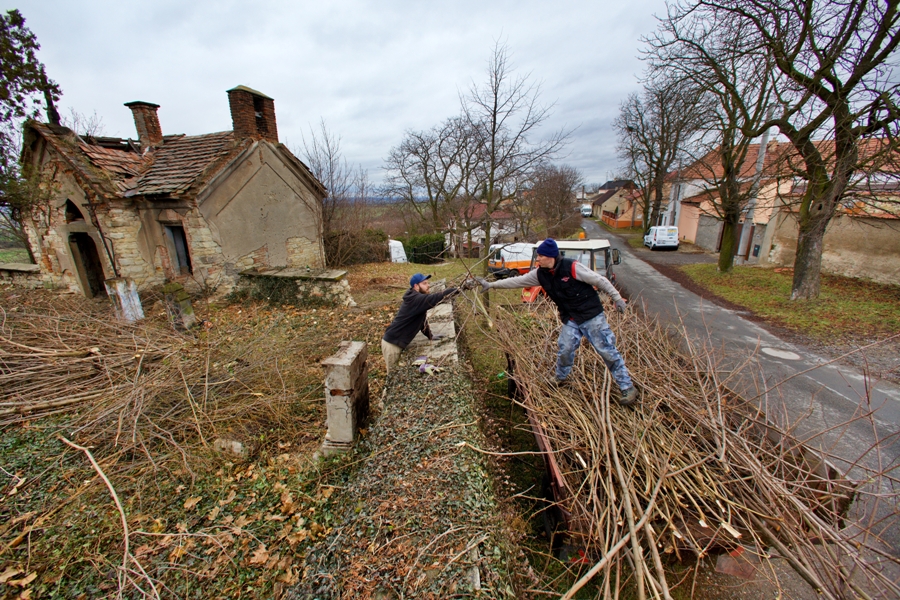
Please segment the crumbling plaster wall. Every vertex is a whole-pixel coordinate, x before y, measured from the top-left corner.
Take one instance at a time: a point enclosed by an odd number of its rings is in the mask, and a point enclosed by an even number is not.
[[[324,268],[324,250],[321,237],[321,220],[318,213],[319,204],[313,192],[304,185],[271,143],[259,142],[237,160],[227,175],[212,183],[208,192],[198,198],[200,213],[208,223],[212,239],[222,247],[225,265],[239,271],[260,263],[260,252],[265,249],[265,264],[271,266]]]
[[[900,220],[867,218],[838,215],[828,224],[823,242],[822,268],[824,272],[850,277],[869,279],[879,283],[896,284],[900,279]],[[798,222],[796,213],[782,211],[775,214],[768,227],[759,263],[771,266],[794,266],[798,235]]]
[[[165,282],[165,276],[154,268],[152,245],[139,213],[134,202],[126,200],[111,200],[103,212],[98,211],[98,219],[106,237],[111,243],[118,270],[119,277],[133,279],[140,289]]]
[[[115,261],[119,276],[133,279],[141,290],[174,279],[194,291],[206,284],[224,294],[232,290],[240,272],[248,268],[276,266],[321,268],[325,266],[317,199],[271,143],[261,142],[215,178],[196,200],[111,199],[96,203],[95,215],[103,234],[102,238],[93,223],[86,193],[70,170],[59,168],[59,161],[45,152],[43,161],[57,160],[53,197],[48,205],[36,207],[33,216],[26,225],[29,241],[47,284],[85,294],[69,245],[69,233],[86,232],[94,242],[107,279],[117,276],[107,253],[107,245]],[[173,268],[173,252],[164,230],[164,225],[181,225],[188,243],[193,275],[180,275]],[[84,217],[84,222],[66,223],[66,200],[72,200]]]
[[[33,207],[25,224],[28,241],[43,276],[44,283],[52,287],[67,289],[73,292],[86,294],[84,283],[79,276],[73,261],[69,240],[70,233],[87,233],[96,247],[105,276],[113,277],[114,273],[103,244],[103,240],[93,223],[87,197],[83,188],[79,185],[70,169],[62,167],[60,162],[48,154],[44,154],[43,173],[55,172],[53,181],[49,183],[52,193],[49,203]],[[71,201],[79,210],[84,220],[67,223],[66,214],[66,201]],[[98,213],[98,222],[103,220]]]

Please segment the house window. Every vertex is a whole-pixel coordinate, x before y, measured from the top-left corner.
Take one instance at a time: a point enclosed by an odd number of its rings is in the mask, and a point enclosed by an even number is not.
[[[65,206],[65,215],[66,223],[71,223],[77,221],[84,221],[84,217],[80,210],[71,200],[67,200]]]
[[[192,269],[187,241],[184,228],[180,226],[170,225],[166,225],[164,228],[168,239],[170,243],[170,250],[174,248],[174,256],[173,267],[177,275],[188,275],[192,274]]]

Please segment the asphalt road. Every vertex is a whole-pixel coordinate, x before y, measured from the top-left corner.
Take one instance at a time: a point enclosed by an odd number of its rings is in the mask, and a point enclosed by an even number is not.
[[[724,308],[702,298],[660,273],[644,259],[666,254],[672,256],[661,259],[667,262],[714,261],[714,257],[705,254],[674,257],[672,251],[651,251],[630,248],[625,239],[600,228],[594,221],[585,219],[583,223],[588,237],[613,237],[613,246],[620,249],[623,263],[616,267],[617,283],[629,298],[629,302],[663,323],[687,332],[691,341],[709,350],[715,357],[723,374],[740,368],[739,377],[729,384],[746,397],[757,397],[771,419],[794,425],[797,432],[814,446],[827,447],[846,464],[852,464],[862,457],[864,464],[875,467],[873,451],[863,456],[880,438],[882,465],[895,465],[900,459],[900,387],[889,382],[869,380],[860,372],[850,367],[833,363],[803,347],[785,340],[736,311]],[[873,420],[860,419],[860,415],[870,412]]]

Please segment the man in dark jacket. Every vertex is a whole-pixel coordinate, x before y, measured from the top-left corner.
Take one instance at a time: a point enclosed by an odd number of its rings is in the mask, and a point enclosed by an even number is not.
[[[429,294],[430,284],[428,280],[431,276],[417,273],[410,278],[410,289],[404,293],[401,306],[396,316],[386,330],[381,343],[387,373],[391,371],[398,364],[401,352],[406,348],[420,330],[430,340],[436,339],[428,325],[426,317],[427,312],[443,300],[459,293],[459,288],[449,288],[439,293]]]
[[[554,239],[548,238],[536,248],[538,268],[524,275],[493,282],[481,280],[482,290],[522,288],[540,285],[557,306],[563,324],[558,339],[558,357],[555,375],[559,385],[569,376],[573,366],[575,353],[583,337],[587,338],[604,361],[621,391],[621,398],[617,401],[622,405],[630,405],[637,401],[638,395],[622,357],[615,345],[615,336],[609,326],[603,311],[603,306],[595,287],[610,296],[619,312],[625,312],[626,302],[608,279],[572,259],[560,258],[558,247]]]

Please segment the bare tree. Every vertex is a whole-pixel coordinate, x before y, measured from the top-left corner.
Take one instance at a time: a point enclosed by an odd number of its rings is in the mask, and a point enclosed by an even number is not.
[[[478,162],[478,140],[468,122],[460,117],[453,117],[427,131],[407,131],[399,145],[391,149],[385,168],[387,172],[385,194],[402,199],[432,231],[440,231],[445,228],[452,213],[465,209],[465,204],[474,197],[478,184],[476,177],[476,166]]]
[[[105,135],[105,126],[102,119],[95,110],[92,115],[85,115],[70,107],[69,111],[69,115],[61,119],[61,125],[66,126],[80,136],[97,137]]]
[[[490,244],[492,232],[491,214],[506,200],[514,199],[520,190],[519,183],[539,165],[552,159],[564,147],[569,134],[563,131],[555,132],[542,141],[532,141],[540,126],[549,118],[551,106],[540,105],[540,86],[530,81],[529,75],[514,76],[507,47],[497,42],[488,63],[487,80],[480,86],[473,83],[467,96],[461,98],[465,117],[477,135],[482,157],[479,165],[486,216],[484,224],[485,244]],[[487,274],[487,262],[484,267]]]
[[[645,231],[658,221],[660,212],[666,175],[681,160],[685,158],[687,144],[699,130],[701,117],[700,104],[704,92],[682,79],[662,77],[647,81],[642,96],[631,94],[621,106],[619,115],[614,122],[619,138],[618,145],[619,156],[629,172],[629,178],[635,181],[643,193],[643,221]]]
[[[763,56],[733,51],[735,39],[742,40],[742,24],[732,20],[696,19],[693,13],[676,14],[662,20],[658,32],[645,40],[647,47],[645,54],[655,75],[679,79],[702,94],[703,99],[699,104],[702,118],[698,124],[699,142],[689,154],[694,162],[679,174],[680,179],[701,180],[701,187],[716,190],[708,196],[723,227],[718,265],[719,272],[731,271],[740,240],[738,236],[740,218],[755,200],[759,187],[765,153],[765,140],[754,146],[752,137],[744,132],[756,132],[765,118],[766,111],[773,99],[772,63]]]
[[[359,251],[359,244],[365,244],[366,212],[369,189],[367,174],[362,168],[353,169],[349,166],[341,151],[341,139],[328,130],[325,120],[320,120],[318,133],[310,127],[309,136],[304,135],[302,139],[302,153],[311,171],[326,188],[327,194],[323,200],[320,208],[327,263],[335,266],[347,264]]]
[[[564,237],[579,229],[581,217],[574,201],[576,188],[581,185],[582,178],[577,169],[566,165],[560,166],[550,164],[539,166],[532,175],[532,183],[528,193],[533,216],[539,230],[550,237]]]
[[[847,2],[843,0],[754,0],[701,0],[672,4],[669,15],[698,21],[709,20],[725,23],[728,30],[741,32],[730,48],[734,54],[755,55],[760,62],[771,61],[780,109],[757,127],[743,132],[751,137],[774,125],[788,138],[799,160],[793,163],[806,181],[798,208],[799,226],[791,299],[812,299],[819,295],[823,240],[827,225],[840,208],[845,195],[862,173],[876,169],[889,154],[896,153],[899,111],[897,101],[898,86],[893,69],[900,37],[897,0]]]

